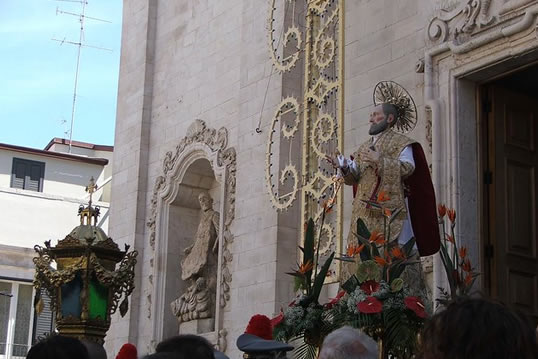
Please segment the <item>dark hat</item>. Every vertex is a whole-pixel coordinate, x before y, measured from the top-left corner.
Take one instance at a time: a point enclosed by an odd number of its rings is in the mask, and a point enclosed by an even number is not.
[[[294,347],[285,343],[273,340],[267,340],[251,334],[245,333],[238,337],[236,344],[237,344],[238,349],[246,353],[257,354],[268,354],[274,352],[286,352],[294,349]]]

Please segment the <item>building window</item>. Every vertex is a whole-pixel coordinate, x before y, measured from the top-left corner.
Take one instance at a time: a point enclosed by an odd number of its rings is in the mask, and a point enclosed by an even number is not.
[[[13,158],[11,181],[11,187],[40,192],[42,193],[45,164],[44,162],[35,161],[17,158]]]
[[[14,359],[25,358],[28,350],[31,345],[32,333],[34,317],[34,311],[32,307],[33,297],[33,286],[27,283],[17,282],[0,281],[0,358],[5,359]]]

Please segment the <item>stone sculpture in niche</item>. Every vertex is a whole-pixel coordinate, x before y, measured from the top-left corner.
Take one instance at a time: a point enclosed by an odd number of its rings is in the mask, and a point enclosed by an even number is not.
[[[219,230],[219,213],[213,210],[213,200],[207,192],[202,192],[198,197],[201,209],[200,221],[194,239],[193,244],[184,250],[185,257],[181,262],[181,279],[187,283],[187,288],[182,295],[171,303],[172,310],[180,323],[201,319],[210,318],[214,317],[214,312],[216,293],[217,271],[218,236]]]

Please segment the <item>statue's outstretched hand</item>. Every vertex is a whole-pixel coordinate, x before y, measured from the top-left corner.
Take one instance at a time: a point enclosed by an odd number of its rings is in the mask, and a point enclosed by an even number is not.
[[[336,169],[341,167],[338,160],[338,157],[340,154],[338,150],[337,149],[334,155],[335,156],[326,155],[325,159],[332,167]]]

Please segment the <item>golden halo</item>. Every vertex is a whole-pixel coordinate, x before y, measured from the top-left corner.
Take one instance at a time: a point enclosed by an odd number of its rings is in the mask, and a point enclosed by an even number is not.
[[[385,103],[394,105],[397,109],[398,114],[394,126],[393,126],[395,130],[401,133],[407,133],[415,128],[417,121],[417,108],[411,96],[402,86],[395,82],[391,81],[382,81],[375,86],[373,94],[373,99],[375,106],[380,105]]]

